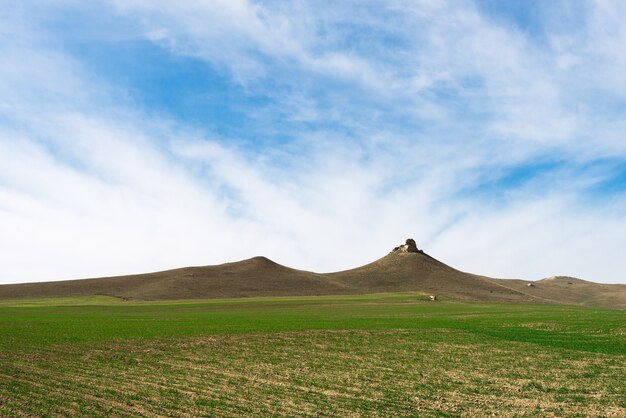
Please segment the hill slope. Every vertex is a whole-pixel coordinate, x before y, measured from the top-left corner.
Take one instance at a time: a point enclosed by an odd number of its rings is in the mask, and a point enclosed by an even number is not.
[[[531,301],[537,299],[523,292],[502,286],[492,279],[459,271],[421,252],[393,252],[374,262],[355,269],[329,274],[327,276],[338,280],[351,288],[370,293],[402,291],[418,291],[430,294],[464,300],[478,300],[491,301],[502,300]]]
[[[63,297],[102,295],[138,300],[170,300],[278,296],[289,296],[358,294],[411,291],[429,294],[445,299],[493,302],[500,301],[558,303],[608,307],[626,309],[626,285],[605,285],[569,278],[553,278],[535,282],[530,286],[528,281],[495,279],[459,271],[421,252],[408,252],[394,251],[375,262],[350,270],[323,274],[293,269],[278,264],[264,257],[257,257],[238,262],[202,267],[190,267],[146,274],[53,282],[0,285],[0,299]]]
[[[578,305],[605,307],[611,308],[626,309],[626,284],[601,284],[570,277],[559,276],[547,278],[532,283],[532,287],[527,287],[530,282],[521,280],[490,279],[496,281],[503,285],[515,290],[526,292],[527,294],[535,296],[539,301]]]
[[[243,261],[212,266],[190,267],[145,274],[53,282],[30,283],[0,286],[0,299],[79,296],[104,295],[130,299],[151,300],[165,300],[270,296],[337,294],[351,293],[343,285],[320,274],[288,268],[263,257],[256,257]]]

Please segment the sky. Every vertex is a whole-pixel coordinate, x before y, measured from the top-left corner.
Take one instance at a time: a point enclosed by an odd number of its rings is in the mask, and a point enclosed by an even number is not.
[[[604,283],[626,283],[626,9],[626,1],[421,0],[405,1],[99,0],[0,0],[0,284],[140,273],[192,265],[219,264],[261,255],[295,268],[324,272],[356,267],[381,257],[410,236],[429,254],[461,270],[495,277],[535,279],[556,275],[567,275]]]

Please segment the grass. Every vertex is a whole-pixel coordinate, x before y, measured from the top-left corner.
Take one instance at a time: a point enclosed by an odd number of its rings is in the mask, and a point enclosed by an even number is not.
[[[80,306],[89,305],[107,305],[124,303],[123,300],[115,297],[100,295],[94,295],[96,296],[72,297],[40,298],[27,299],[0,300],[0,307],[16,307],[39,306],[69,306],[76,305]]]
[[[128,416],[339,415],[470,416],[496,414],[500,416],[626,416],[626,320],[625,311],[542,305],[440,303],[424,301],[424,295],[401,293],[382,295],[246,299],[161,303],[130,303],[104,297],[5,302],[0,307],[0,416]]]

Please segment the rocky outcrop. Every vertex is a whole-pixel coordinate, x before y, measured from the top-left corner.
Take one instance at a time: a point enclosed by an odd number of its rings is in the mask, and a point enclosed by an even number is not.
[[[405,241],[405,244],[399,246],[394,248],[392,252],[412,253],[423,252],[417,248],[416,243],[413,239],[410,238]]]

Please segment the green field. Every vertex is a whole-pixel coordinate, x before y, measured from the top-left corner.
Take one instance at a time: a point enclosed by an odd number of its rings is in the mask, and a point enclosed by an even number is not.
[[[487,416],[626,416],[626,316],[625,311],[542,305],[468,304],[424,301],[421,295],[404,293],[386,295],[249,299],[167,303],[128,303],[109,298],[27,300],[0,303],[0,416],[230,416],[282,415]]]

